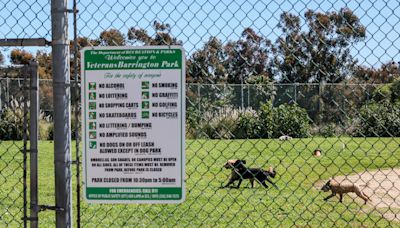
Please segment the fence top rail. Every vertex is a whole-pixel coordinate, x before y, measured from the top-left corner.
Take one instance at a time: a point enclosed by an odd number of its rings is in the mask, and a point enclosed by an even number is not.
[[[381,85],[390,84],[391,83],[271,83],[269,84],[243,84],[243,86],[322,86],[373,86],[377,86]],[[229,86],[233,87],[237,86],[241,86],[241,84],[212,84],[206,83],[208,84],[200,83],[186,83],[187,86]],[[24,80],[24,78],[20,78],[20,77],[16,78],[12,77],[1,77],[0,75],[0,80],[4,80],[8,79],[11,80]],[[41,81],[52,81],[52,79],[38,79]],[[22,65],[15,65],[17,69],[18,68],[22,68],[24,66]],[[13,66],[9,68],[13,70]],[[0,66],[1,70],[2,66]],[[77,81],[80,82],[80,80]]]
[[[0,69],[18,69],[23,67],[27,65],[20,64],[16,64],[14,65],[0,65]]]

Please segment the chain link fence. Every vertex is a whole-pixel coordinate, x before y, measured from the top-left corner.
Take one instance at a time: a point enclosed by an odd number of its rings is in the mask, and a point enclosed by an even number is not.
[[[26,78],[27,71],[26,67],[20,66],[1,68],[2,73],[10,75],[17,75],[21,77],[26,77],[18,81],[10,80],[0,80],[1,95],[0,126],[0,184],[2,187],[0,198],[0,225],[6,227],[20,227],[27,224],[21,219],[27,215],[26,202],[27,193],[26,189],[27,187],[26,178],[27,172],[26,168],[27,152],[27,146],[28,112],[29,100],[27,92],[28,84]]]
[[[117,0],[112,2],[106,1],[77,1],[76,19],[70,16],[71,77],[74,81],[71,92],[73,157],[80,161],[80,101],[79,90],[80,54],[74,51],[74,47],[130,45],[182,45],[186,52],[186,193],[186,201],[178,205],[119,205],[87,204],[83,199],[78,165],[73,174],[73,225],[78,227],[217,226],[249,227],[332,226],[394,227],[400,225],[400,77],[398,60],[400,27],[399,1],[351,1],[299,2],[227,1],[133,1]],[[25,131],[19,107],[23,107],[23,81],[17,69],[1,67],[0,72],[0,199],[0,226],[23,226],[24,208],[24,154],[20,152],[26,144],[19,132]],[[53,124],[52,69],[49,47],[37,48],[0,47],[0,61],[5,64],[24,64],[35,58],[39,66],[40,87],[39,202],[49,205],[54,204]],[[0,4],[0,39],[25,38],[50,38],[50,2],[27,0],[18,1],[8,0]],[[54,212],[39,212],[39,226],[51,226],[55,225]],[[342,196],[340,188],[353,192]],[[268,181],[259,176],[269,172]],[[335,190],[337,197],[327,199]],[[364,197],[370,198],[364,206]],[[236,180],[227,187],[230,179]],[[73,24],[77,29],[74,37]]]

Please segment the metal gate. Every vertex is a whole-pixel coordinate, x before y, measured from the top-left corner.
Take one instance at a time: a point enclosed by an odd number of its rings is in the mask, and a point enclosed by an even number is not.
[[[0,111],[1,118],[0,135],[0,145],[1,149],[0,160],[0,184],[2,187],[1,195],[0,226],[22,226],[27,227],[28,221],[34,224],[37,220],[37,172],[38,130],[38,118],[39,108],[37,65],[34,61],[25,65],[4,67],[0,68],[2,79],[0,79],[0,87],[2,92],[0,95],[1,102]],[[27,179],[29,174],[30,180]]]

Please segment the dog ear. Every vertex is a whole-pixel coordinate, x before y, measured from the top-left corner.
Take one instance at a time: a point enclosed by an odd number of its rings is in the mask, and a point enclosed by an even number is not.
[[[246,164],[246,161],[245,160],[241,160],[242,163],[245,164]]]
[[[231,159],[227,161],[229,162],[227,163],[233,164],[237,162],[237,160],[235,159]]]

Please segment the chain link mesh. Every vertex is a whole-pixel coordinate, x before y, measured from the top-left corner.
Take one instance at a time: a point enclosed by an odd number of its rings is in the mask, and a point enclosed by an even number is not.
[[[12,75],[21,77],[17,80],[12,80],[6,77],[0,79],[0,99],[1,97],[0,114],[1,118],[0,123],[0,186],[2,186],[0,197],[0,226],[9,227],[18,227],[24,224],[21,218],[25,216],[24,205],[24,185],[25,187],[24,176],[26,175],[24,163],[26,160],[26,152],[27,146],[26,142],[27,122],[28,115],[27,110],[29,104],[26,89],[28,84],[24,77],[27,72],[26,68],[20,67],[6,67],[0,69],[2,76],[8,76]]]
[[[400,147],[400,76],[398,67],[400,3],[396,1],[299,1],[295,2],[261,1],[168,1],[91,0],[78,2],[77,37],[75,41],[79,49],[89,46],[144,45],[182,45],[186,51],[186,138],[186,202],[176,205],[91,205],[74,195],[74,218],[79,218],[79,225],[87,227],[208,226],[284,226],[338,226],[392,227],[400,225]],[[0,124],[0,183],[3,188],[0,193],[0,225],[21,226],[21,206],[22,182],[18,175],[22,173],[21,139],[4,126],[11,126],[21,132],[22,127],[7,119],[4,109],[21,96],[17,76],[2,68],[0,78],[1,117]],[[0,4],[0,38],[50,38],[50,5],[48,1],[25,0],[21,1],[8,0]],[[52,99],[51,68],[51,55],[48,48],[1,49],[3,63],[20,64],[34,58],[39,62],[41,106],[41,146],[43,151],[52,151]],[[228,160],[246,160],[246,168],[256,168],[266,172],[271,165],[277,174],[271,180],[279,188],[264,187],[254,172],[255,188],[246,178],[237,189],[239,179],[229,187],[223,188],[231,177],[238,176],[241,180],[247,174],[240,171],[238,162],[230,164]],[[53,199],[52,187],[45,186],[53,176],[52,155],[39,155],[39,201],[52,205]],[[338,196],[325,200],[335,187],[326,192],[320,191],[323,186],[327,189],[329,177],[332,185],[354,186],[371,199],[365,206],[362,198],[353,193],[345,194],[341,204]],[[78,90],[72,93],[72,130],[80,133],[80,99]],[[39,221],[44,227],[54,224],[53,213],[41,212]],[[21,121],[17,109],[11,109],[11,119]],[[71,66],[80,53],[74,54],[71,41]],[[80,72],[79,65],[71,68],[71,73]],[[79,137],[75,137],[77,145],[79,157]]]

